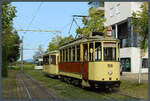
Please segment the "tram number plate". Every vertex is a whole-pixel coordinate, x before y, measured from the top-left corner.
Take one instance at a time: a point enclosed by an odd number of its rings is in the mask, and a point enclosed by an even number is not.
[[[108,64],[109,69],[110,68],[113,67],[113,64]]]

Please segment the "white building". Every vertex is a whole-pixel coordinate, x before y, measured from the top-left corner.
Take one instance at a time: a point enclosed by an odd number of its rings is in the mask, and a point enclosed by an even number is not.
[[[112,28],[113,37],[119,38],[120,40],[120,45],[121,49],[120,51],[121,63],[123,67],[123,70],[128,72],[137,73],[139,72],[140,65],[141,61],[140,54],[139,41],[139,37],[133,30],[134,26],[131,23],[132,19],[131,18],[134,11],[140,10],[140,7],[143,2],[102,2],[97,2],[95,7],[98,9],[103,10],[102,7],[102,5],[99,5],[101,7],[97,7],[98,5],[99,4],[103,4],[104,12],[105,12],[104,16],[106,19],[105,26],[111,26]],[[147,52],[145,56],[142,60],[142,73],[148,73],[148,56]],[[94,2],[92,3],[89,4],[93,6]]]

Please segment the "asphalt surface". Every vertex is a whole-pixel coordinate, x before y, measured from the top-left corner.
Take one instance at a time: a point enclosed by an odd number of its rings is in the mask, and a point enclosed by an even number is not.
[[[137,73],[123,72],[121,78],[121,80],[127,80],[131,81],[138,82],[139,74]],[[148,82],[148,73],[142,73],[141,76],[141,82],[146,83]]]

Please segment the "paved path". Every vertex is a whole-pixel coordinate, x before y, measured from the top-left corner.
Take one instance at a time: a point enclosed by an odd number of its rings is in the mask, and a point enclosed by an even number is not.
[[[133,81],[137,81],[138,83],[138,73],[133,73],[127,72],[123,72],[123,75],[121,76],[121,80],[126,80]],[[145,83],[146,82],[148,82],[148,74],[146,73],[142,74],[141,75],[141,81]]]

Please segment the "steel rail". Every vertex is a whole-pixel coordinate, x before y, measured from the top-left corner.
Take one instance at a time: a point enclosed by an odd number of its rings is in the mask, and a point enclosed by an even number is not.
[[[29,99],[32,100],[33,98],[29,89],[26,85],[23,79],[20,78],[22,76],[17,77],[19,78],[24,87],[27,93]],[[19,75],[20,75],[20,74],[19,73]]]
[[[35,80],[29,75],[27,73],[23,72],[26,77],[30,79],[30,80],[34,82],[34,84],[36,84],[40,89],[41,87],[41,91],[42,90],[49,96],[53,99],[57,99],[57,97],[50,93],[45,87],[41,86],[41,84]]]
[[[134,96],[131,96],[127,94],[122,93],[121,89],[119,93],[118,91],[118,94],[121,95],[131,98],[136,99],[137,100],[142,98],[138,98]]]

